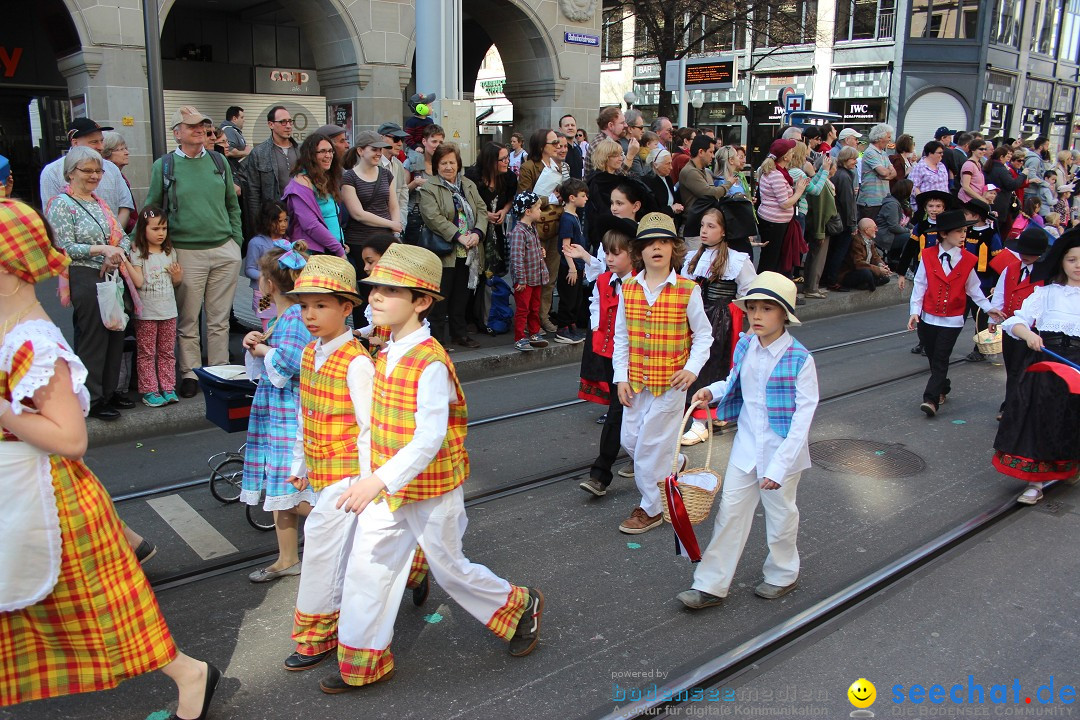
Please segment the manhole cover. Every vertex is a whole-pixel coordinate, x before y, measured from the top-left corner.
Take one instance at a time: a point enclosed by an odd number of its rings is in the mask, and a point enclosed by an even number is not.
[[[925,462],[921,457],[898,444],[890,444],[858,439],[834,439],[813,443],[808,447],[813,464],[830,471],[879,478],[896,478],[913,476],[925,469]]]

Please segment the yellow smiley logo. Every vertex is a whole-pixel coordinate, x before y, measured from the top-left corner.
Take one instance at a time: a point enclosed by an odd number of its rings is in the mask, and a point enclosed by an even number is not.
[[[849,700],[854,707],[862,709],[870,707],[874,702],[876,698],[876,689],[874,685],[863,677],[851,684],[848,690],[848,696]]]

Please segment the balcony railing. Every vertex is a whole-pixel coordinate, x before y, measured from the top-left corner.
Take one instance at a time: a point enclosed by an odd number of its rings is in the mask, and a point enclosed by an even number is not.
[[[877,39],[881,40],[886,39],[891,39],[894,37],[895,23],[895,10],[889,10],[887,11],[883,10],[878,14],[877,33]]]

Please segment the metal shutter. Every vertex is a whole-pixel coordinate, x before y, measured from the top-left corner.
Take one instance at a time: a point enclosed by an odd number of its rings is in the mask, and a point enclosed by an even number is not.
[[[938,127],[945,126],[954,130],[965,130],[969,128],[967,112],[960,100],[950,93],[942,91],[931,91],[920,96],[909,105],[905,113],[904,126],[896,132],[911,134],[915,141],[916,152],[921,156],[923,144],[934,139],[934,134]]]

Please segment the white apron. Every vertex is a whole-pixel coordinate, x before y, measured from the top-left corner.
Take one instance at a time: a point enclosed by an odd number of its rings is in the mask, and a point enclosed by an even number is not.
[[[5,549],[0,555],[0,612],[9,612],[35,604],[50,594],[58,579],[61,561],[61,534],[48,454],[26,443],[15,441],[2,441],[0,446],[0,495],[4,498],[3,509],[0,513],[0,547]]]

